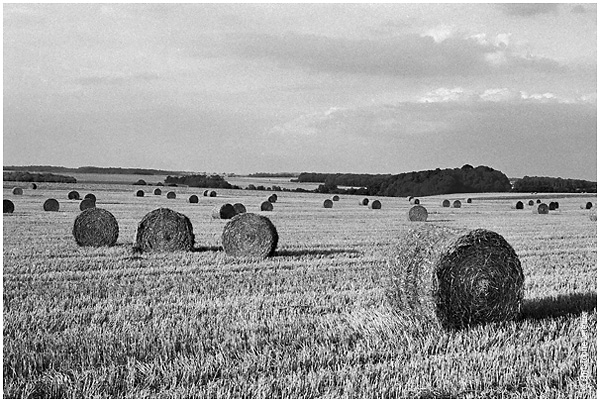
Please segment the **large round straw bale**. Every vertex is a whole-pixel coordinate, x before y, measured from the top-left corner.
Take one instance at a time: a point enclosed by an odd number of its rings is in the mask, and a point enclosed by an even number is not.
[[[444,199],[441,204],[443,208],[444,207],[450,207],[450,201],[446,199]]]
[[[369,202],[368,207],[371,209],[381,209],[381,202],[378,200],[371,200],[373,201]]]
[[[410,204],[413,205],[418,205],[420,204],[420,200],[417,198],[413,198],[410,200]]]
[[[548,214],[549,209],[547,204],[543,203],[540,203],[533,207],[533,213],[536,214]]]
[[[333,208],[333,201],[329,199],[325,199],[327,200],[324,200],[323,205],[324,208]]]
[[[46,211],[50,211],[55,212],[59,211],[59,203],[56,199],[52,198],[50,198],[46,200],[43,205],[43,210]]]
[[[12,194],[15,195],[23,195],[23,189],[20,187],[14,187],[12,190]]]
[[[143,190],[140,189],[135,192],[135,196],[138,197],[144,197],[145,194]]]
[[[333,201],[339,201],[340,198],[339,195],[334,195],[332,198]]]
[[[472,203],[472,199],[470,198],[466,198],[465,201],[467,203]]]
[[[455,200],[454,202],[453,200],[452,207],[455,208],[461,208],[462,205],[460,200]]]
[[[155,194],[153,195],[161,195],[162,193],[161,189],[157,188],[155,188],[153,193]]]
[[[267,201],[263,201],[265,202],[262,202],[260,207],[261,211],[271,211],[273,210],[273,206],[271,202]]]
[[[217,192],[215,190],[212,190],[211,192],[210,190],[209,197],[215,197],[217,196]]]
[[[188,198],[188,202],[191,203],[198,203],[199,201],[198,196],[194,195],[192,195]]]
[[[412,229],[393,247],[388,255],[388,266],[390,270],[390,280],[387,295],[394,309],[401,315],[410,316],[424,322],[434,322],[446,328],[462,328],[472,324],[510,320],[517,318],[520,314],[524,292],[523,288],[524,276],[519,258],[509,243],[499,234],[485,229],[467,230],[454,229],[427,225]]]
[[[91,208],[95,208],[95,202],[93,199],[89,198],[84,198],[81,202],[79,206],[79,207],[81,211]]]
[[[209,194],[209,190],[205,190],[203,193],[203,196],[208,196]]]
[[[138,225],[136,239],[136,244],[135,248],[140,251],[174,251],[181,250],[188,251],[192,250],[194,243],[194,237],[193,228],[190,220],[186,216],[182,214],[167,208],[160,208],[152,211],[145,215]]]
[[[94,202],[94,204],[97,200],[96,196],[92,193],[89,193],[84,196],[84,199],[92,199]]]
[[[233,207],[237,215],[238,214],[245,213],[246,211],[246,210],[245,206],[241,203],[235,203],[234,202]]]
[[[225,226],[222,235],[222,243],[224,251],[228,255],[236,257],[252,257],[263,258],[273,256],[277,247],[278,239],[278,234],[276,228],[268,218],[264,216],[252,213],[242,213],[232,218]]]
[[[31,184],[30,182],[30,188],[35,190],[36,189],[38,188],[37,184],[32,182]]]
[[[516,209],[524,209],[524,205],[522,201],[518,201],[515,206]]]
[[[80,196],[78,192],[74,190],[73,190],[68,193],[68,199],[71,200],[79,200],[80,198]]]
[[[117,220],[109,211],[98,208],[90,208],[82,211],[75,220],[73,226],[73,235],[76,241],[79,246],[91,246],[95,247],[106,246],[113,246],[116,242],[118,237],[119,229]]]
[[[407,215],[409,221],[426,221],[428,216],[428,212],[427,212],[426,208],[420,205],[414,205],[414,206],[410,208]]]
[[[359,200],[359,205],[365,206],[368,205],[369,201],[369,199],[367,198],[363,198]]]
[[[11,200],[5,199],[3,201],[3,213],[13,213],[14,211],[14,204]]]
[[[237,214],[232,204],[227,203],[223,204],[223,205],[215,207],[212,212],[212,217],[216,219],[230,219]]]
[[[272,195],[268,197],[268,201],[272,203],[275,203],[276,202],[278,198],[276,194],[272,194]]]
[[[528,203],[529,206],[533,206],[534,205],[534,201],[533,200],[529,200]]]
[[[169,199],[175,199],[176,197],[176,193],[173,191],[169,191],[166,196],[168,200]]]

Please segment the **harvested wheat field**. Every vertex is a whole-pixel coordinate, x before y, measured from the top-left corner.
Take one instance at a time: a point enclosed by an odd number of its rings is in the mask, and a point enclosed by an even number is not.
[[[260,204],[270,192],[219,189],[219,199],[190,204],[187,199],[199,189],[179,187],[177,200],[163,197],[131,197],[135,186],[114,184],[78,184],[79,191],[96,193],[100,206],[118,221],[118,239],[113,246],[81,247],[73,240],[73,225],[80,212],[79,202],[64,199],[72,185],[51,183],[13,198],[11,182],[4,182],[4,197],[14,199],[15,213],[3,215],[3,353],[5,398],[459,398],[594,398],[596,385],[596,272],[597,228],[582,204],[597,201],[590,195],[552,195],[561,208],[542,215],[515,210],[515,201],[529,199],[527,194],[451,194],[418,198],[427,212],[427,221],[409,221],[407,198],[379,197],[385,208],[375,213],[360,205],[361,196],[344,195],[331,209],[323,207],[323,194],[289,192],[273,211],[261,212]],[[496,233],[510,246],[489,246],[518,266],[493,266],[498,275],[475,270],[470,256],[448,259],[450,269],[463,260],[460,286],[449,284],[437,293],[424,293],[424,284],[436,281],[434,261],[445,261],[445,250],[457,249],[460,237],[480,229]],[[251,225],[252,234],[233,226],[243,218],[212,219],[212,209],[226,202],[248,205],[248,212],[269,217],[278,235],[276,246],[270,232]],[[223,235],[225,227],[227,248],[242,249],[257,239],[271,245],[254,260],[225,253]],[[399,283],[391,281],[391,254],[400,247],[406,248]],[[442,200],[473,198],[468,208],[443,208]],[[49,198],[61,200],[60,213],[43,212],[40,203]],[[458,310],[445,310],[462,291],[466,295]],[[420,283],[409,280],[411,270],[428,273]],[[419,292],[430,298],[415,306]],[[492,291],[501,280],[502,292]],[[399,309],[405,302],[411,309]]]

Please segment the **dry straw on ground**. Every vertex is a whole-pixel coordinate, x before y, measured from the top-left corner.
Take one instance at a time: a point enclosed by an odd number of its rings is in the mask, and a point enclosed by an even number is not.
[[[83,210],[76,218],[73,225],[73,235],[78,246],[90,246],[94,247],[109,246],[113,246],[117,241],[119,230],[118,224],[116,218],[109,211],[98,208],[92,208]]]
[[[455,208],[461,208],[462,205],[460,200],[455,200],[454,202],[453,200],[452,207]]]
[[[428,213],[426,208],[420,205],[414,205],[414,206],[410,208],[407,214],[408,220],[411,221],[426,221],[428,217]]]
[[[57,200],[53,198],[49,198],[44,202],[43,206],[43,210],[46,211],[50,211],[55,212],[59,211],[60,204]]]
[[[443,208],[444,207],[450,207],[450,201],[446,199],[444,199],[441,204]]]
[[[198,203],[199,201],[198,196],[194,195],[192,195],[188,198],[188,202],[191,203]]]
[[[369,201],[369,199],[367,198],[363,198],[359,200],[359,205],[365,206],[368,205]]]
[[[276,228],[268,218],[261,215],[250,213],[243,213],[234,217],[225,225],[222,236],[222,242],[224,251],[228,255],[236,257],[245,257],[266,258],[274,255],[278,241],[278,234]]]
[[[156,195],[161,195],[162,193],[161,189],[157,188],[155,188],[153,194]]]
[[[79,206],[79,207],[81,211],[91,208],[95,208],[96,205],[94,200],[90,198],[84,198],[81,202]]]
[[[12,194],[15,195],[23,195],[23,189],[20,187],[14,187],[12,190]]]
[[[3,201],[3,213],[13,213],[14,211],[14,204],[11,200],[5,199]]]
[[[176,197],[176,193],[173,191],[169,191],[166,196],[168,200],[169,199],[175,199]]]
[[[234,202],[233,207],[237,215],[238,214],[245,213],[246,211],[246,210],[245,206],[241,203],[235,203]]]
[[[324,208],[333,208],[333,201],[329,199],[325,199],[327,200],[324,200],[323,205]]]
[[[224,205],[218,206],[213,209],[211,214],[213,218],[218,219],[230,219],[236,215],[236,212],[233,206],[234,205],[228,204],[230,203],[225,203]]]
[[[73,190],[68,193],[68,199],[71,200],[79,200],[80,198],[80,196],[78,192],[74,190]]]
[[[543,203],[540,203],[533,207],[533,213],[536,214],[548,214],[549,209],[547,204]]]
[[[273,210],[273,206],[271,202],[267,201],[265,201],[261,203],[260,208],[261,211],[271,211]]]
[[[417,198],[413,198],[410,200],[410,204],[413,205],[418,205],[420,204],[420,200]]]
[[[334,195],[332,198],[333,201],[339,201],[340,197],[338,195]]]
[[[181,250],[186,251],[192,250],[194,243],[194,237],[193,228],[190,220],[186,216],[182,214],[167,208],[159,208],[145,215],[143,219],[139,222],[137,230],[135,250],[142,252],[146,251],[169,252]]]
[[[135,194],[136,197],[144,197],[145,194],[143,190],[137,190]]]
[[[378,200],[374,200],[370,202],[369,201],[368,207],[371,209],[381,209],[381,202]]]
[[[524,205],[522,201],[517,201],[517,202],[515,206],[516,209],[524,209]]]
[[[387,292],[388,300],[399,315],[418,319],[422,323],[429,322],[447,328],[462,328],[472,324],[510,320],[517,318],[520,314],[524,291],[523,287],[524,277],[520,261],[514,250],[501,235],[484,229],[464,230],[424,225],[408,232],[388,253],[388,266],[390,270],[390,279]]]

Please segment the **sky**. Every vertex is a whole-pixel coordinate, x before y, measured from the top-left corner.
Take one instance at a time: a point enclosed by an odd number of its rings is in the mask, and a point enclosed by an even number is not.
[[[3,165],[115,166],[246,174],[256,172],[299,172],[398,173],[439,168],[486,165],[505,173],[508,177],[543,176],[597,180],[597,9],[594,3],[542,4],[425,3],[277,4],[135,4],[35,4],[3,4]]]

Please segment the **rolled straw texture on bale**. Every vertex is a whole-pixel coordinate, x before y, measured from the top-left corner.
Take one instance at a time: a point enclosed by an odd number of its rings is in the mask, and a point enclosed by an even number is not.
[[[426,208],[420,205],[416,205],[412,207],[408,210],[407,216],[409,221],[426,221],[428,216],[428,213]]]
[[[338,195],[334,195],[332,198],[333,201],[339,201],[340,197]]]
[[[225,204],[215,207],[212,212],[212,217],[216,219],[230,219],[236,215],[236,212],[233,206],[234,205],[228,204],[230,203],[225,203]]]
[[[267,201],[264,201],[261,205],[260,207],[261,211],[271,211],[273,210],[273,206],[271,202]]]
[[[359,205],[365,206],[368,205],[369,201],[369,199],[367,198],[363,198],[359,200]]]
[[[198,196],[194,195],[191,195],[188,200],[189,203],[198,203],[199,201]]]
[[[529,200],[528,203],[529,206],[533,206],[534,205],[534,201],[533,200]]]
[[[442,207],[450,207],[450,201],[446,199],[445,198],[442,202]]]
[[[80,196],[78,192],[74,190],[68,193],[68,199],[71,200],[79,200],[80,198]]]
[[[5,199],[3,201],[3,213],[13,213],[14,211],[14,204],[11,200]]]
[[[81,202],[79,206],[79,207],[81,211],[91,208],[95,208],[95,201],[92,199],[88,198],[84,198]]]
[[[245,213],[246,211],[246,210],[245,206],[241,203],[235,203],[234,202],[233,207],[237,215],[238,214]]]
[[[137,190],[135,194],[136,197],[144,197],[145,194],[143,190]]]
[[[60,207],[59,203],[56,199],[50,198],[46,200],[43,205],[43,210],[46,211],[52,211],[54,212],[59,211],[59,207]]]
[[[409,231],[391,250],[388,256],[388,266],[390,270],[390,279],[387,295],[392,306],[401,315],[407,315],[425,322],[437,323],[443,327],[458,329],[472,324],[510,320],[517,318],[520,313],[524,293],[523,289],[524,277],[520,261],[514,250],[501,235],[484,229],[468,230],[453,229],[427,225]]]
[[[462,205],[460,200],[456,200],[452,203],[452,207],[455,208],[461,208]]]
[[[161,195],[162,193],[161,189],[157,188],[155,188],[153,194],[156,195]]]
[[[278,234],[276,228],[268,218],[261,215],[250,213],[242,213],[232,218],[225,226],[222,235],[222,242],[224,251],[228,255],[236,257],[247,257],[266,258],[274,255],[278,241]]]
[[[90,246],[94,247],[109,246],[113,246],[116,242],[118,237],[119,229],[117,220],[109,211],[98,208],[92,208],[83,210],[76,218],[73,225],[73,235],[76,241],[79,246]]]
[[[381,202],[378,200],[374,200],[370,202],[369,203],[368,205],[370,209],[381,209]]]
[[[169,199],[175,199],[176,197],[176,193],[173,191],[169,191],[166,196],[168,200]]]
[[[329,199],[325,199],[327,200],[324,200],[323,205],[324,208],[333,208],[333,201]]]
[[[549,209],[547,204],[543,203],[540,203],[533,207],[533,213],[536,214],[548,214]]]
[[[518,201],[515,206],[516,209],[524,209],[524,205],[522,201]]]
[[[413,198],[410,200],[410,204],[413,205],[418,205],[420,204],[420,200],[417,198]]]
[[[84,199],[92,199],[94,202],[94,204],[97,200],[95,195],[91,193],[89,193],[84,196]]]
[[[472,203],[472,199],[470,198],[466,198],[466,203]]]
[[[136,239],[136,250],[141,251],[166,251],[168,252],[181,250],[186,251],[192,250],[194,243],[194,237],[193,228],[190,220],[186,216],[182,214],[167,208],[159,208],[145,215],[138,225]]]
[[[276,194],[272,194],[272,195],[268,197],[268,201],[272,203],[276,203],[276,202],[278,198]]]
[[[23,195],[23,189],[19,187],[14,187],[12,190],[12,194],[15,195]]]
[[[205,190],[203,193],[203,196],[208,196],[209,194],[209,190]]]
[[[214,191],[210,191],[209,196],[211,197],[215,197],[217,196],[217,192],[213,190]]]
[[[37,184],[32,182],[30,185],[30,188],[35,190],[36,189],[38,188]]]

